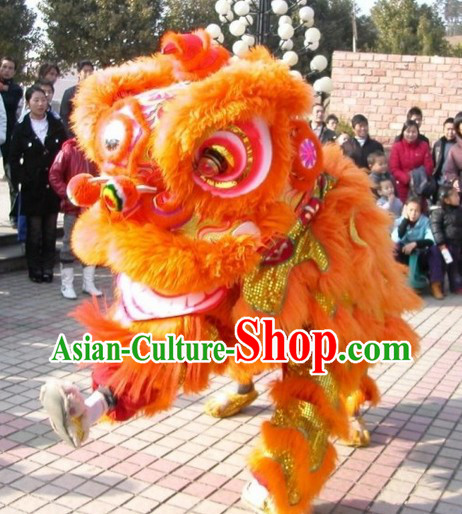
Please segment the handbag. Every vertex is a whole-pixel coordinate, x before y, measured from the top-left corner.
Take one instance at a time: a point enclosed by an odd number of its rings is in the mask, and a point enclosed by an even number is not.
[[[433,175],[429,177],[427,175],[424,166],[420,166],[411,171],[411,177],[410,190],[413,195],[421,196],[425,198],[430,198],[436,193],[437,189],[437,183]]]
[[[27,231],[27,218],[25,215],[21,215],[21,192],[19,192],[17,198],[17,208],[18,218],[17,216],[18,221],[17,223],[18,241],[23,243],[26,241]]]

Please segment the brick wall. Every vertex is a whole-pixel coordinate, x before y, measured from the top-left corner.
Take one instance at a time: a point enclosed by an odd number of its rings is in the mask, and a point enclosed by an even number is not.
[[[334,88],[330,101],[329,111],[349,121],[355,113],[362,113],[369,119],[371,135],[388,145],[401,130],[408,109],[413,106],[419,106],[423,111],[424,117],[422,131],[432,142],[441,136],[442,125],[447,116],[453,116],[462,109],[462,59],[442,57],[395,55],[343,52],[338,51],[333,54],[332,70]]]

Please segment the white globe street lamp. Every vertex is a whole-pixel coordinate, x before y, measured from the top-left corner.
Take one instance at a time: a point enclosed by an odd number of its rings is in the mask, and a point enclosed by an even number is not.
[[[231,22],[229,29],[230,33],[234,36],[238,37],[242,36],[245,32],[246,28],[246,25],[239,20],[234,20],[236,21]]]
[[[293,67],[302,62],[305,57],[319,48],[321,36],[320,30],[315,27],[315,11],[307,4],[309,0],[216,0],[215,9],[219,15],[219,19],[223,26],[228,24],[228,30],[236,39],[232,46],[233,53],[238,57],[242,57],[250,48],[257,44],[268,46],[287,66]],[[312,57],[309,66],[310,71],[307,76],[311,80],[326,70],[328,66],[328,61],[324,55],[317,55]],[[319,94],[328,95],[332,90],[332,81],[326,76],[315,81],[316,90]],[[224,38],[222,30],[216,24],[212,24],[206,29],[216,41],[222,42]],[[304,41],[302,46],[299,41]]]
[[[314,72],[322,72],[326,69],[328,65],[328,61],[326,57],[322,55],[317,55],[311,60],[310,65],[310,69]]]
[[[230,8],[229,4],[227,0],[218,0],[215,5],[215,9],[217,13],[221,15],[225,15],[229,12]]]
[[[234,12],[239,16],[244,16],[248,15],[250,11],[250,7],[248,3],[242,0],[239,0],[234,6]]]

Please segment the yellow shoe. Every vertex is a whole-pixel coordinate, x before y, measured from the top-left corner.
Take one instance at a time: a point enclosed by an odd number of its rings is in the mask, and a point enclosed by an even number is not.
[[[242,394],[228,392],[213,398],[206,403],[205,408],[205,413],[213,417],[220,418],[224,418],[232,416],[240,412],[240,411],[254,402],[258,396],[258,392],[254,389],[248,393]]]
[[[364,420],[361,416],[355,416],[350,419],[350,434],[349,439],[343,442],[348,446],[359,448],[362,447],[368,447],[370,443],[370,434],[366,427]]]

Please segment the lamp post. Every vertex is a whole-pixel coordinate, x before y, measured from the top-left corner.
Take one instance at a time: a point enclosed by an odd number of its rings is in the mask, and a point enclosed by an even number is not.
[[[321,36],[320,31],[314,27],[314,10],[306,5],[308,0],[217,0],[215,7],[221,23],[228,26],[230,34],[236,39],[232,47],[233,53],[240,58],[253,46],[257,44],[267,46],[275,55],[292,68],[294,74],[301,74],[295,68],[302,58],[318,49]],[[311,81],[320,76],[327,69],[328,61],[324,55],[315,55],[310,62],[310,71],[305,78]],[[332,80],[328,77],[323,77],[314,81],[313,86],[316,93],[320,95],[323,99],[332,92]],[[220,24],[211,24],[206,28],[212,37],[221,43],[225,40]],[[303,45],[298,42],[304,30],[304,36]]]

